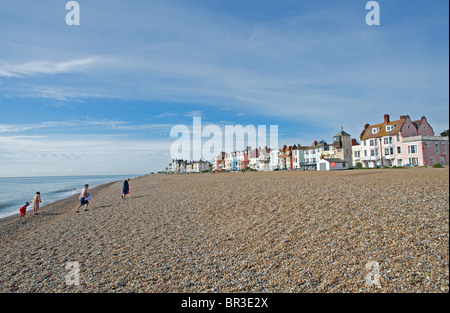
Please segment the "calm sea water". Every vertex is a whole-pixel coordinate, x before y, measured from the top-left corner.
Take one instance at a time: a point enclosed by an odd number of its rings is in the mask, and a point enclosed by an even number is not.
[[[19,208],[27,202],[31,201],[38,190],[41,194],[42,203],[41,207],[45,205],[80,193],[85,184],[89,184],[91,188],[106,183],[125,180],[127,178],[134,178],[142,175],[116,175],[112,176],[80,176],[48,177],[30,177],[0,178],[0,218],[18,214]],[[32,211],[31,203],[27,211]]]

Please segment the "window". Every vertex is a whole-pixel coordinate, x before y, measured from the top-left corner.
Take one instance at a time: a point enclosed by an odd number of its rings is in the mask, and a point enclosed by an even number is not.
[[[427,128],[426,124],[423,128],[425,131]]]
[[[434,163],[434,158],[432,157],[430,157],[429,160],[430,165],[433,165]]]
[[[386,131],[390,131],[395,127],[392,125],[387,125],[386,127]]]
[[[379,129],[380,128],[373,128],[372,130],[372,134],[374,134],[378,133]]]
[[[377,147],[375,150],[375,155],[378,156],[379,154],[379,150]]]
[[[400,135],[398,134],[397,133],[396,138],[397,142],[400,142]]]
[[[384,144],[387,145],[389,144],[393,144],[393,137],[391,136],[389,137],[384,137]]]
[[[416,157],[412,157],[414,158],[409,158],[409,164],[416,165],[418,165],[418,158]]]
[[[385,148],[384,151],[385,155],[389,155],[389,148]]]
[[[374,146],[374,139],[370,139],[370,146]]]
[[[401,146],[398,146],[397,149],[397,153],[400,154],[401,154]]]
[[[364,150],[364,156],[367,157],[367,150]]]
[[[417,152],[417,145],[408,145],[408,154],[416,154]]]
[[[390,149],[390,155],[394,155],[394,148],[392,147],[388,149]]]
[[[446,154],[446,146],[444,142],[442,145],[442,153],[445,154]]]
[[[397,165],[400,167],[404,166],[403,165],[402,159],[398,159],[397,161]]]
[[[444,166],[445,164],[445,158],[441,156],[440,159],[440,164]]]
[[[436,153],[439,153],[439,145],[437,142],[435,145],[435,149]]]
[[[375,150],[371,149],[373,150],[369,150],[371,151],[371,156],[375,156]]]
[[[409,126],[406,128],[411,129],[411,125],[407,125]]]

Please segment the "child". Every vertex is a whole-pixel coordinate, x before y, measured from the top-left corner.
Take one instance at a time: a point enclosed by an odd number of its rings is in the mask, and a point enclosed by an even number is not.
[[[26,217],[25,216],[27,207],[31,204],[28,202],[26,202],[26,204],[20,208],[19,212],[20,214],[20,218]]]

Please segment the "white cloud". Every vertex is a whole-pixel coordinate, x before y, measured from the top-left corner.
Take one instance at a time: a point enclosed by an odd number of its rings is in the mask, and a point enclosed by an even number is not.
[[[12,64],[4,62],[0,62],[0,76],[7,77],[22,77],[26,76],[49,75],[75,72],[97,63],[101,59],[97,57],[92,57],[90,58],[86,58],[74,60],[58,62],[54,61],[45,60],[28,62],[20,64]]]

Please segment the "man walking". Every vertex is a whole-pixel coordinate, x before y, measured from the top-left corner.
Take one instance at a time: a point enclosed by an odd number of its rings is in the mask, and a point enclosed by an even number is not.
[[[79,198],[80,200],[80,204],[77,209],[75,213],[79,213],[79,209],[83,206],[85,206],[85,210],[83,211],[88,211],[88,207],[90,198],[90,194],[88,192],[89,185],[87,183],[82,191]]]

